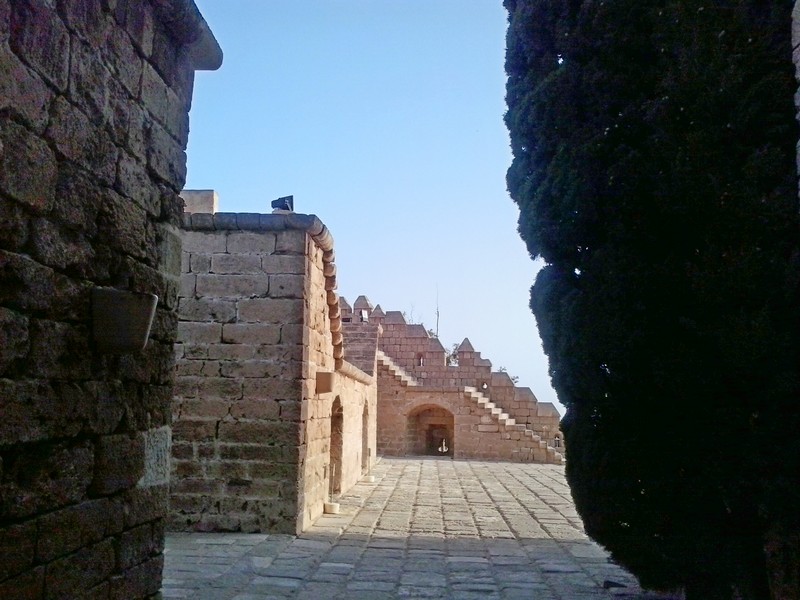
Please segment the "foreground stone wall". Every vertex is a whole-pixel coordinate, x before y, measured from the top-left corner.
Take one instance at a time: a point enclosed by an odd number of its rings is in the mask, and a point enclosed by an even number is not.
[[[169,422],[180,249],[178,225],[194,68],[216,68],[222,56],[193,2],[186,1],[30,0],[0,0],[0,416],[0,598],[140,598],[157,596],[161,578],[164,519],[167,509]],[[155,321],[145,350],[118,355],[102,354],[91,334],[91,291],[96,285],[159,295]]]
[[[183,261],[179,311],[177,355],[177,383],[173,405],[172,529],[295,532],[299,453],[305,326],[306,231],[288,228],[283,217],[262,214],[265,230],[260,229],[259,215],[251,216],[220,213],[187,215],[183,237]]]
[[[179,310],[177,357],[177,384],[173,403],[172,528],[180,530],[204,530],[300,532],[318,518],[332,492],[332,473],[336,473],[337,490],[347,490],[361,475],[364,443],[361,429],[372,434],[372,447],[367,452],[374,462],[375,380],[343,360],[341,323],[331,316],[331,306],[337,307],[331,234],[315,216],[292,214],[187,213],[184,218],[182,275]],[[336,468],[331,462],[332,412],[338,400]],[[192,196],[187,205],[209,207],[210,194],[200,194],[202,203]],[[372,416],[373,426],[361,427],[364,406]],[[319,378],[326,379],[326,390],[318,390]]]

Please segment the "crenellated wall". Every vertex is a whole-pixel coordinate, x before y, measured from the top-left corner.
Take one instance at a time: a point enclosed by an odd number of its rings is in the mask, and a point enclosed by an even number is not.
[[[415,443],[405,435],[405,421],[418,406],[440,399],[443,406],[447,404],[457,420],[455,430],[463,441],[456,445],[456,456],[494,458],[512,456],[504,441],[502,452],[475,453],[480,449],[479,436],[472,441],[473,434],[500,432],[504,425],[486,414],[483,407],[464,395],[464,388],[471,388],[499,408],[500,413],[513,420],[513,426],[522,425],[552,448],[563,454],[562,435],[559,428],[560,416],[552,404],[539,402],[529,388],[517,387],[506,372],[493,372],[491,362],[480,355],[467,338],[456,348],[456,362],[451,362],[440,341],[419,324],[408,324],[398,310],[385,312],[378,306],[373,309],[363,295],[360,299],[362,310],[371,309],[364,323],[356,301],[352,308],[345,301],[340,303],[345,324],[355,329],[369,325],[381,327],[382,333],[377,344],[392,362],[414,379],[416,385],[388,392],[397,383],[384,368],[379,381],[379,449],[392,454],[407,454]],[[521,439],[515,430],[501,431],[509,439]],[[537,451],[538,457],[546,456]]]
[[[96,598],[129,599],[159,596],[168,494],[169,425],[180,252],[179,219],[194,69],[218,67],[222,54],[193,2],[189,0],[136,1],[80,0],[0,0],[0,558],[0,598]],[[97,287],[159,295],[155,319],[145,348],[111,355],[92,334],[92,290]],[[117,324],[127,322],[128,314],[122,310],[113,317]]]

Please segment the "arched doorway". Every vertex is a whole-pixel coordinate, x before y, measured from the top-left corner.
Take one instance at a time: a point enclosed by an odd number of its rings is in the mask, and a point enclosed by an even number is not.
[[[362,414],[362,441],[361,466],[362,474],[367,473],[369,469],[371,453],[369,443],[369,413],[367,404],[365,403]]]
[[[409,414],[407,422],[407,447],[410,454],[445,456],[453,456],[455,442],[454,435],[454,415],[449,411],[439,406],[433,405],[427,405],[418,408]]]
[[[332,406],[330,422],[330,452],[329,493],[329,497],[333,498],[341,493],[341,483],[342,479],[341,475],[343,446],[343,407],[340,399],[337,395]]]

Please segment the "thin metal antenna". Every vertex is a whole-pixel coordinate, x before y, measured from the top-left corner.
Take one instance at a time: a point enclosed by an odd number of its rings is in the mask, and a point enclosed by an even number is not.
[[[436,336],[438,339],[439,335],[439,319],[440,315],[439,308],[439,297],[438,284],[437,282],[436,289]]]

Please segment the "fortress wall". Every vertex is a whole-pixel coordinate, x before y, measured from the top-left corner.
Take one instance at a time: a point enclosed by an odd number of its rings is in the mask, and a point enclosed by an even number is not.
[[[164,519],[167,510],[169,423],[180,250],[178,192],[184,185],[189,109],[195,68],[217,68],[222,55],[192,1],[170,0],[159,3],[91,0],[0,0],[0,373],[0,598],[96,598],[131,599],[158,596],[161,580]],[[145,349],[111,353],[92,335],[92,289],[98,286],[159,295],[155,319]],[[115,324],[127,324],[127,312],[114,314]],[[198,52],[193,43],[203,44],[210,53]]]
[[[421,438],[425,436],[418,431],[419,425],[413,417],[424,410],[439,413],[438,409],[444,409],[453,416],[454,438],[447,440],[454,458],[494,460],[552,462],[546,450],[539,447],[539,443],[512,427],[507,427],[487,414],[485,410],[462,392],[452,388],[414,387],[401,385],[382,365],[379,369],[380,379],[380,408],[378,416],[378,452],[391,456],[403,456],[426,453],[421,446]]]
[[[459,352],[459,364],[455,366],[447,365],[445,361],[445,353],[438,339],[428,337],[427,333],[420,335],[412,328],[421,328],[423,333],[425,329],[418,325],[412,325],[382,322],[378,319],[384,329],[378,346],[400,366],[427,386],[450,386],[460,387],[467,386],[480,388],[483,383],[491,384],[491,363],[480,358],[480,352]]]
[[[321,514],[333,491],[333,474],[336,478],[336,490],[345,491],[361,476],[365,453],[374,461],[375,380],[343,360],[341,325],[330,310],[337,305],[331,235],[315,216],[295,214],[188,213],[184,215],[182,280],[180,290],[177,356],[177,384],[173,403],[172,528],[180,530],[212,530],[301,532]],[[195,194],[189,206],[209,208],[213,194]],[[332,433],[332,411],[338,397],[339,412],[336,437]],[[373,421],[362,427],[364,406]],[[338,445],[335,459],[331,456],[334,436]],[[366,443],[362,431],[372,436]]]
[[[173,404],[172,529],[194,530],[276,531],[295,533],[298,496],[297,489],[304,381],[303,361],[307,358],[309,333],[306,304],[307,232],[288,228],[282,219],[263,214],[266,230],[257,229],[260,215],[213,214],[186,215],[177,343],[177,382]]]
[[[303,364],[303,415],[304,437],[301,452],[298,510],[298,531],[302,531],[323,513],[324,503],[352,487],[375,460],[375,423],[377,390],[375,379],[342,359],[348,348],[347,343],[337,349],[333,342],[333,337],[343,338],[342,331],[331,332],[331,316],[328,296],[334,286],[332,265],[326,266],[326,251],[310,239],[307,247],[306,296],[306,341]],[[360,365],[370,362],[363,344],[356,344]],[[317,388],[318,374],[331,380],[330,389]],[[334,407],[342,412],[339,420],[333,415]],[[368,417],[365,429],[363,416],[365,407]],[[374,366],[375,353],[373,348],[371,361]],[[338,428],[339,434],[332,432]]]

